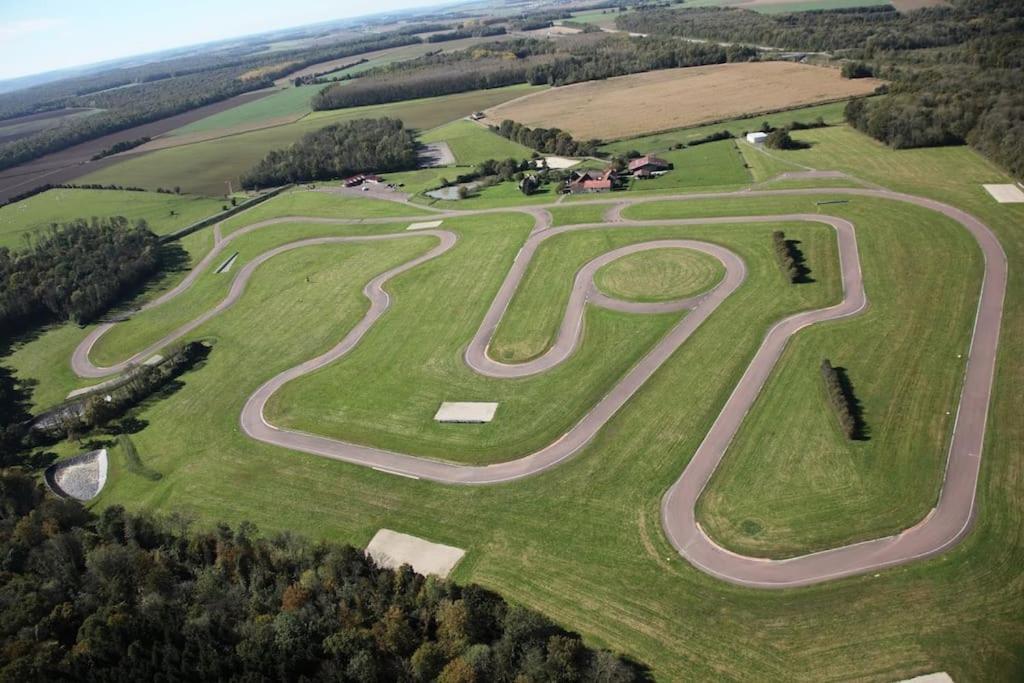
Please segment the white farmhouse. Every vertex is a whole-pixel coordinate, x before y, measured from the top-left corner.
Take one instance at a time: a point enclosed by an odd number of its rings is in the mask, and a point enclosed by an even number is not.
[[[767,138],[768,134],[763,132],[755,132],[751,133],[746,133],[746,141],[751,144],[755,144],[755,145],[764,143],[765,139]]]

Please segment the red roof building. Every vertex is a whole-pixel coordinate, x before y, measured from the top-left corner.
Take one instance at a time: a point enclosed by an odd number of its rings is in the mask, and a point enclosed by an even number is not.
[[[628,165],[629,171],[634,175],[640,177],[648,177],[657,172],[662,172],[672,169],[672,164],[663,159],[652,155],[648,155],[631,160]]]

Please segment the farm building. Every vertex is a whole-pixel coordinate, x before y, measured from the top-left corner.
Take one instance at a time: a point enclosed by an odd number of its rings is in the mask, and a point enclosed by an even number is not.
[[[646,178],[651,177],[656,174],[665,172],[672,169],[672,164],[658,157],[652,155],[648,155],[631,160],[628,165],[629,170],[636,178]]]
[[[570,175],[565,187],[566,191],[572,194],[607,192],[615,189],[618,182],[618,175],[614,169],[608,168],[603,171],[597,171],[591,170],[574,172]]]
[[[763,132],[755,132],[746,134],[746,141],[751,144],[763,144],[765,140],[768,136],[768,134]]]

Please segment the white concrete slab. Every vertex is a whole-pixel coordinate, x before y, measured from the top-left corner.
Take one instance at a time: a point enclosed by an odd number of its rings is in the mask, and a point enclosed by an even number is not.
[[[899,683],[953,683],[953,679],[945,672],[937,672],[935,673],[927,674],[908,679],[898,682]]]
[[[366,548],[366,553],[382,566],[396,569],[404,564],[409,564],[417,573],[425,575],[430,574],[445,578],[465,554],[465,550],[451,546],[430,542],[424,539],[382,528],[375,535]]]
[[[558,170],[570,168],[579,164],[580,160],[557,156],[548,156],[543,158],[547,162],[548,168]]]
[[[143,365],[149,366],[153,366],[157,365],[163,361],[164,357],[160,354],[156,354],[143,362]]]
[[[417,222],[411,223],[405,230],[416,230],[429,229],[436,228],[441,226],[444,220],[435,220],[437,221]]]
[[[983,186],[996,201],[1000,203],[1024,203],[1024,193],[1018,185],[1010,184],[984,184]]]
[[[434,417],[434,421],[456,423],[486,423],[492,421],[498,405],[494,402],[443,402]]]

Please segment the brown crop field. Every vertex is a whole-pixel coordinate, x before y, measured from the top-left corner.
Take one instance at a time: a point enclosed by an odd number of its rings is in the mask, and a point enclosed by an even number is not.
[[[510,119],[532,127],[562,128],[577,138],[611,140],[706,123],[753,113],[763,113],[872,93],[882,81],[874,79],[843,80],[838,70],[787,62],[753,62],[662,70],[565,86],[510,101],[487,110],[487,122],[496,126],[502,119]]]

